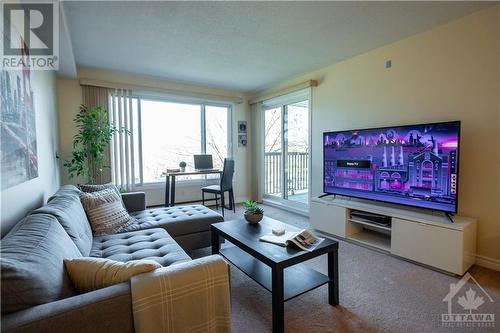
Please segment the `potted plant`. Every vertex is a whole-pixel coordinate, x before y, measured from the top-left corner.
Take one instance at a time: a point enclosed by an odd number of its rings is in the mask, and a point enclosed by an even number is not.
[[[68,173],[70,178],[77,176],[86,177],[88,184],[94,184],[100,180],[104,168],[110,168],[108,158],[107,150],[112,137],[116,133],[123,133],[130,134],[130,131],[122,128],[118,128],[109,122],[108,112],[103,107],[97,107],[87,108],[84,104],[80,105],[78,113],[73,120],[77,128],[77,132],[74,136],[72,158],[64,161],[63,165],[68,169]]]
[[[182,160],[179,164],[180,170],[181,172],[185,172],[185,169],[187,165],[187,163],[183,161]]]
[[[263,217],[264,210],[258,206],[256,201],[251,200],[247,200],[244,204],[245,211],[244,216],[246,220],[250,223],[255,224],[261,221]]]

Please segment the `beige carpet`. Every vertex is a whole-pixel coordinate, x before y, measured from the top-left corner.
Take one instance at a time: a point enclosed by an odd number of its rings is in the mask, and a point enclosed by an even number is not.
[[[441,313],[446,313],[447,309],[446,303],[442,302],[449,290],[450,283],[458,282],[459,278],[451,276],[369,249],[340,240],[339,252],[340,290],[340,305],[334,308],[327,303],[327,287],[323,286],[285,303],[285,327],[287,332],[500,332],[500,273],[479,267],[473,267],[470,272],[493,299],[496,303],[489,303],[481,306],[481,312],[495,312],[496,328],[442,328],[441,323]],[[232,298],[232,318],[233,332],[271,332],[271,294],[236,268],[232,267],[231,272]],[[308,218],[264,205],[266,215],[297,226],[308,227]],[[306,262],[311,267],[326,274],[326,255]],[[193,258],[209,254],[209,248],[191,252]],[[226,212],[226,220],[234,218],[235,214]],[[242,209],[238,207],[236,215],[241,217]]]

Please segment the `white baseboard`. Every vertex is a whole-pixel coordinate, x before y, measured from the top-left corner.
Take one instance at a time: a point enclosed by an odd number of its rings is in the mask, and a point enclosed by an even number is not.
[[[500,260],[498,259],[480,255],[476,255],[476,260],[475,264],[482,267],[488,268],[493,270],[500,271]]]

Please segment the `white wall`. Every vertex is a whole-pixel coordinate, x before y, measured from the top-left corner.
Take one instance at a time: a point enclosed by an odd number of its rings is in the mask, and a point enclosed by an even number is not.
[[[164,89],[192,93],[208,94],[244,98],[243,103],[233,105],[232,129],[233,135],[233,155],[236,166],[234,180],[235,200],[240,202],[249,198],[250,168],[249,157],[252,147],[238,147],[237,138],[237,121],[242,120],[250,121],[249,116],[250,112],[248,104],[241,93],[199,86],[188,85],[174,82],[107,71],[84,68],[78,68],[78,79],[90,79],[132,85],[152,87],[158,89]],[[61,156],[70,157],[72,139],[75,129],[72,121],[78,109],[78,105],[82,103],[81,87],[78,80],[58,80],[60,131]],[[192,183],[188,185],[179,183],[176,189],[176,202],[189,201],[201,199],[201,187],[208,183]],[[163,205],[165,188],[163,183],[145,188],[137,188],[146,192],[148,205]],[[78,180],[68,179],[66,170],[62,170],[62,182],[76,184]]]
[[[273,90],[288,86],[310,79],[318,80],[320,85],[312,90],[312,141],[311,145],[312,165],[312,195],[322,193],[322,131],[454,120],[462,120],[459,196],[459,214],[478,218],[478,255],[500,260],[500,98],[500,4],[425,32],[288,81]],[[389,69],[384,69],[384,61],[391,58],[393,67]]]
[[[58,138],[56,90],[56,81],[54,73],[47,71],[32,71],[32,87],[34,94],[34,106],[36,117],[36,127],[38,160],[39,176],[31,180],[7,189],[1,192],[1,231],[3,237],[11,228],[16,223],[31,211],[43,205],[46,201],[60,186],[58,161],[55,156],[58,151]]]

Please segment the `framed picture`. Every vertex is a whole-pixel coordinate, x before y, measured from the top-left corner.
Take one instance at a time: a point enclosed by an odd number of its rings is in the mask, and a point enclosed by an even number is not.
[[[247,145],[247,135],[245,134],[239,134],[238,137],[238,145],[241,147],[246,147]]]
[[[246,134],[247,132],[247,121],[238,121],[238,133],[241,134]]]
[[[246,147],[247,145],[247,121],[238,121],[238,146],[241,147]]]
[[[34,102],[34,96],[31,84],[31,77],[32,71],[28,65],[20,69],[7,70],[3,69],[0,72],[0,103],[2,106],[0,112],[0,130],[1,139],[0,146],[1,190],[5,189],[38,177],[38,162],[36,128]],[[14,39],[19,37],[20,45],[24,45],[23,51],[23,55],[28,56],[28,49],[21,36],[17,31],[11,33]]]

